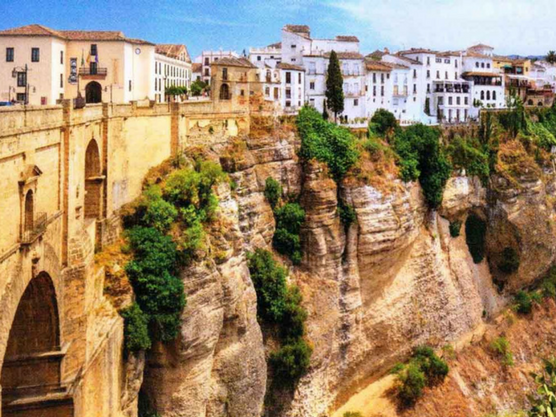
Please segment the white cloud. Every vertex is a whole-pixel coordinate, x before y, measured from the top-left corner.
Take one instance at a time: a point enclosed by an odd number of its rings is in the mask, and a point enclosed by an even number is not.
[[[323,0],[326,5],[342,10],[351,18],[357,32],[363,34],[368,33],[370,38],[396,47],[428,47],[441,50],[460,49],[481,42],[495,47],[497,53],[544,54],[550,49],[556,49],[556,38],[553,33],[556,22],[556,2],[552,0]],[[369,49],[384,46],[370,44],[362,38],[363,45]]]

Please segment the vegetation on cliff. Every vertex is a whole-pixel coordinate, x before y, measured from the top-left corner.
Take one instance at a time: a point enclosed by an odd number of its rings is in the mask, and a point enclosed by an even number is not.
[[[270,361],[277,382],[283,385],[293,384],[308,370],[312,349],[304,339],[307,313],[301,305],[302,298],[299,290],[296,286],[287,284],[287,273],[284,267],[278,264],[270,252],[262,249],[257,249],[255,252],[248,254],[248,263],[252,281],[256,290],[258,318],[268,325],[277,327],[282,345],[278,351],[271,354]]]
[[[218,164],[199,160],[192,166],[176,169],[159,178],[158,184],[149,184],[141,196],[128,210],[124,217],[125,236],[134,259],[127,263],[125,269],[135,294],[136,302],[122,312],[125,322],[126,347],[130,352],[149,348],[155,339],[165,342],[173,340],[178,336],[181,323],[181,315],[186,303],[183,284],[179,276],[179,269],[191,262],[203,247],[205,239],[203,224],[211,221],[218,206],[218,200],[213,191],[213,186],[227,178]]]
[[[396,374],[397,383],[396,386],[397,393],[401,403],[405,406],[412,406],[423,394],[423,389],[427,386],[433,386],[440,383],[445,379],[449,372],[449,368],[446,362],[442,358],[438,357],[432,348],[427,346],[422,346],[415,349],[411,358],[407,363],[403,364],[399,363],[393,368],[392,373]]]

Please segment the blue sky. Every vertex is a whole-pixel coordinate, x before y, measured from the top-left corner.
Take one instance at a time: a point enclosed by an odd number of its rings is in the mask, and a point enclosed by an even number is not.
[[[444,50],[459,49],[481,42],[495,47],[498,54],[544,54],[550,49],[556,49],[556,2],[549,0],[260,0],[72,0],[0,0],[0,29],[36,23],[58,29],[121,30],[128,36],[141,38],[157,43],[185,43],[194,57],[203,49],[234,49],[239,52],[252,46],[262,46],[279,41],[281,27],[286,23],[307,24],[311,27],[313,37],[322,38],[333,37],[338,34],[357,35],[361,40],[362,53],[389,46],[393,50],[415,46]]]

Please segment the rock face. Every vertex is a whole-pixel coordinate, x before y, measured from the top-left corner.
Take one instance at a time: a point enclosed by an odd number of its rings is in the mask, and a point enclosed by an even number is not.
[[[270,248],[275,226],[272,211],[264,198],[264,183],[270,176],[282,183],[286,195],[298,196],[307,214],[301,237],[304,250],[302,266],[290,269],[290,277],[301,289],[308,312],[307,333],[314,350],[309,373],[299,381],[291,400],[274,415],[293,417],[321,417],[369,381],[382,375],[398,360],[403,359],[415,346],[426,343],[438,347],[454,342],[470,333],[507,304],[507,293],[530,283],[546,270],[556,254],[552,209],[548,196],[554,187],[540,180],[523,181],[522,187],[514,189],[501,181],[486,189],[478,180],[465,177],[451,177],[446,187],[443,204],[436,213],[427,208],[419,185],[398,182],[387,192],[355,183],[336,184],[328,175],[324,165],[314,162],[301,167],[295,153],[297,143],[293,133],[280,131],[259,137],[212,145],[210,152],[230,174],[234,191],[223,185],[220,190],[221,210],[218,222],[211,226],[211,256],[187,269],[182,275],[188,298],[180,339],[171,347],[157,346],[149,357],[143,386],[159,412],[166,417],[182,416],[191,417],[254,417],[262,414],[267,378],[264,341],[256,316],[256,297],[247,266],[245,253],[258,247]],[[473,262],[466,243],[465,226],[457,238],[450,237],[449,222],[464,221],[470,213],[477,213],[487,221],[487,259],[479,264]],[[496,277],[499,252],[506,246],[515,247],[523,260],[518,271],[504,278],[507,284],[502,295],[494,285],[491,271]],[[347,229],[341,224],[337,211],[338,195],[355,209],[357,221]]]

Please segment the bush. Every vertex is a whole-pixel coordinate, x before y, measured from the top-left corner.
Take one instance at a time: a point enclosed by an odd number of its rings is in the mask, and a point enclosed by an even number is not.
[[[347,231],[351,225],[357,221],[357,217],[356,212],[353,206],[347,204],[340,200],[338,206],[338,212],[341,222],[344,226]]]
[[[277,206],[281,198],[282,192],[282,188],[279,182],[270,177],[266,179],[264,194],[267,200],[273,209]]]
[[[312,348],[302,339],[298,339],[285,345],[277,352],[271,354],[270,359],[270,364],[272,365],[276,379],[283,384],[289,384],[299,379],[307,370],[310,364],[310,359],[312,352]]]
[[[529,417],[553,417],[556,413],[556,358],[547,359],[543,359],[543,374],[531,374],[534,378],[537,388],[533,395],[529,395],[528,398],[531,404],[531,408],[528,414]]]
[[[394,145],[396,151],[400,159],[400,172],[401,178],[405,181],[412,181],[418,178],[422,187],[426,200],[431,208],[436,208],[441,204],[445,185],[452,171],[452,167],[440,143],[440,132],[438,129],[420,124],[416,124],[399,131],[395,138]]]
[[[276,228],[273,240],[273,245],[279,253],[286,255],[291,259],[294,264],[300,264],[302,257],[300,235],[301,227],[305,220],[305,212],[298,203],[288,203],[274,210],[274,214],[276,223]]]
[[[466,242],[473,260],[476,264],[480,263],[484,259],[486,227],[486,222],[474,214],[470,214],[465,224],[466,234]]]
[[[531,313],[533,304],[533,301],[530,294],[527,292],[522,290],[517,293],[514,300],[515,302],[515,308],[517,313],[526,315]]]
[[[279,351],[271,354],[270,361],[276,376],[276,381],[282,384],[294,383],[308,368],[312,351],[303,338],[305,331],[305,322],[307,318],[307,311],[301,306],[302,296],[297,286],[288,286],[286,282],[287,273],[285,269],[277,263],[270,252],[262,249],[258,249],[253,253],[248,254],[248,264],[251,277],[257,296],[258,317],[268,324],[277,326],[283,345]]]
[[[496,339],[492,342],[490,346],[494,353],[501,358],[503,365],[508,367],[513,365],[514,363],[513,353],[511,352],[510,345],[509,341],[503,336]]]
[[[498,265],[498,269],[502,272],[506,274],[510,274],[515,272],[519,269],[520,261],[518,253],[514,249],[510,247],[506,247],[503,251],[501,256],[502,258]]]
[[[482,145],[477,139],[456,137],[447,148],[447,152],[450,157],[453,167],[457,169],[465,169],[468,176],[476,176],[480,178],[483,184],[486,184],[490,175],[489,160],[488,152],[485,152]]]
[[[462,224],[462,222],[460,221],[455,221],[450,223],[449,228],[450,234],[452,238],[455,238],[460,236],[460,232]]]
[[[128,352],[133,352],[150,349],[151,345],[151,341],[148,328],[149,321],[149,317],[144,314],[137,303],[133,303],[133,304],[120,312],[121,315],[124,319],[124,328],[125,346]]]
[[[321,115],[312,107],[306,106],[301,109],[297,118],[297,123],[298,129],[301,139],[301,147],[299,153],[300,157],[306,160],[316,159],[327,164],[330,174],[337,183],[345,176],[348,171],[359,159],[359,154],[356,148],[356,138],[351,134],[349,130],[338,126],[323,119]]]
[[[392,371],[397,377],[397,392],[401,402],[407,406],[411,406],[422,396],[422,392],[425,386],[432,386],[442,382],[449,373],[449,368],[446,362],[435,354],[432,348],[427,346],[416,347],[412,357],[407,364],[397,364]]]
[[[370,120],[368,131],[369,137],[372,137],[376,135],[384,138],[389,134],[393,133],[398,129],[398,124],[394,114],[384,109],[378,109],[374,114]]]
[[[343,417],[363,417],[363,415],[359,412],[354,412],[348,411],[343,414]]]

